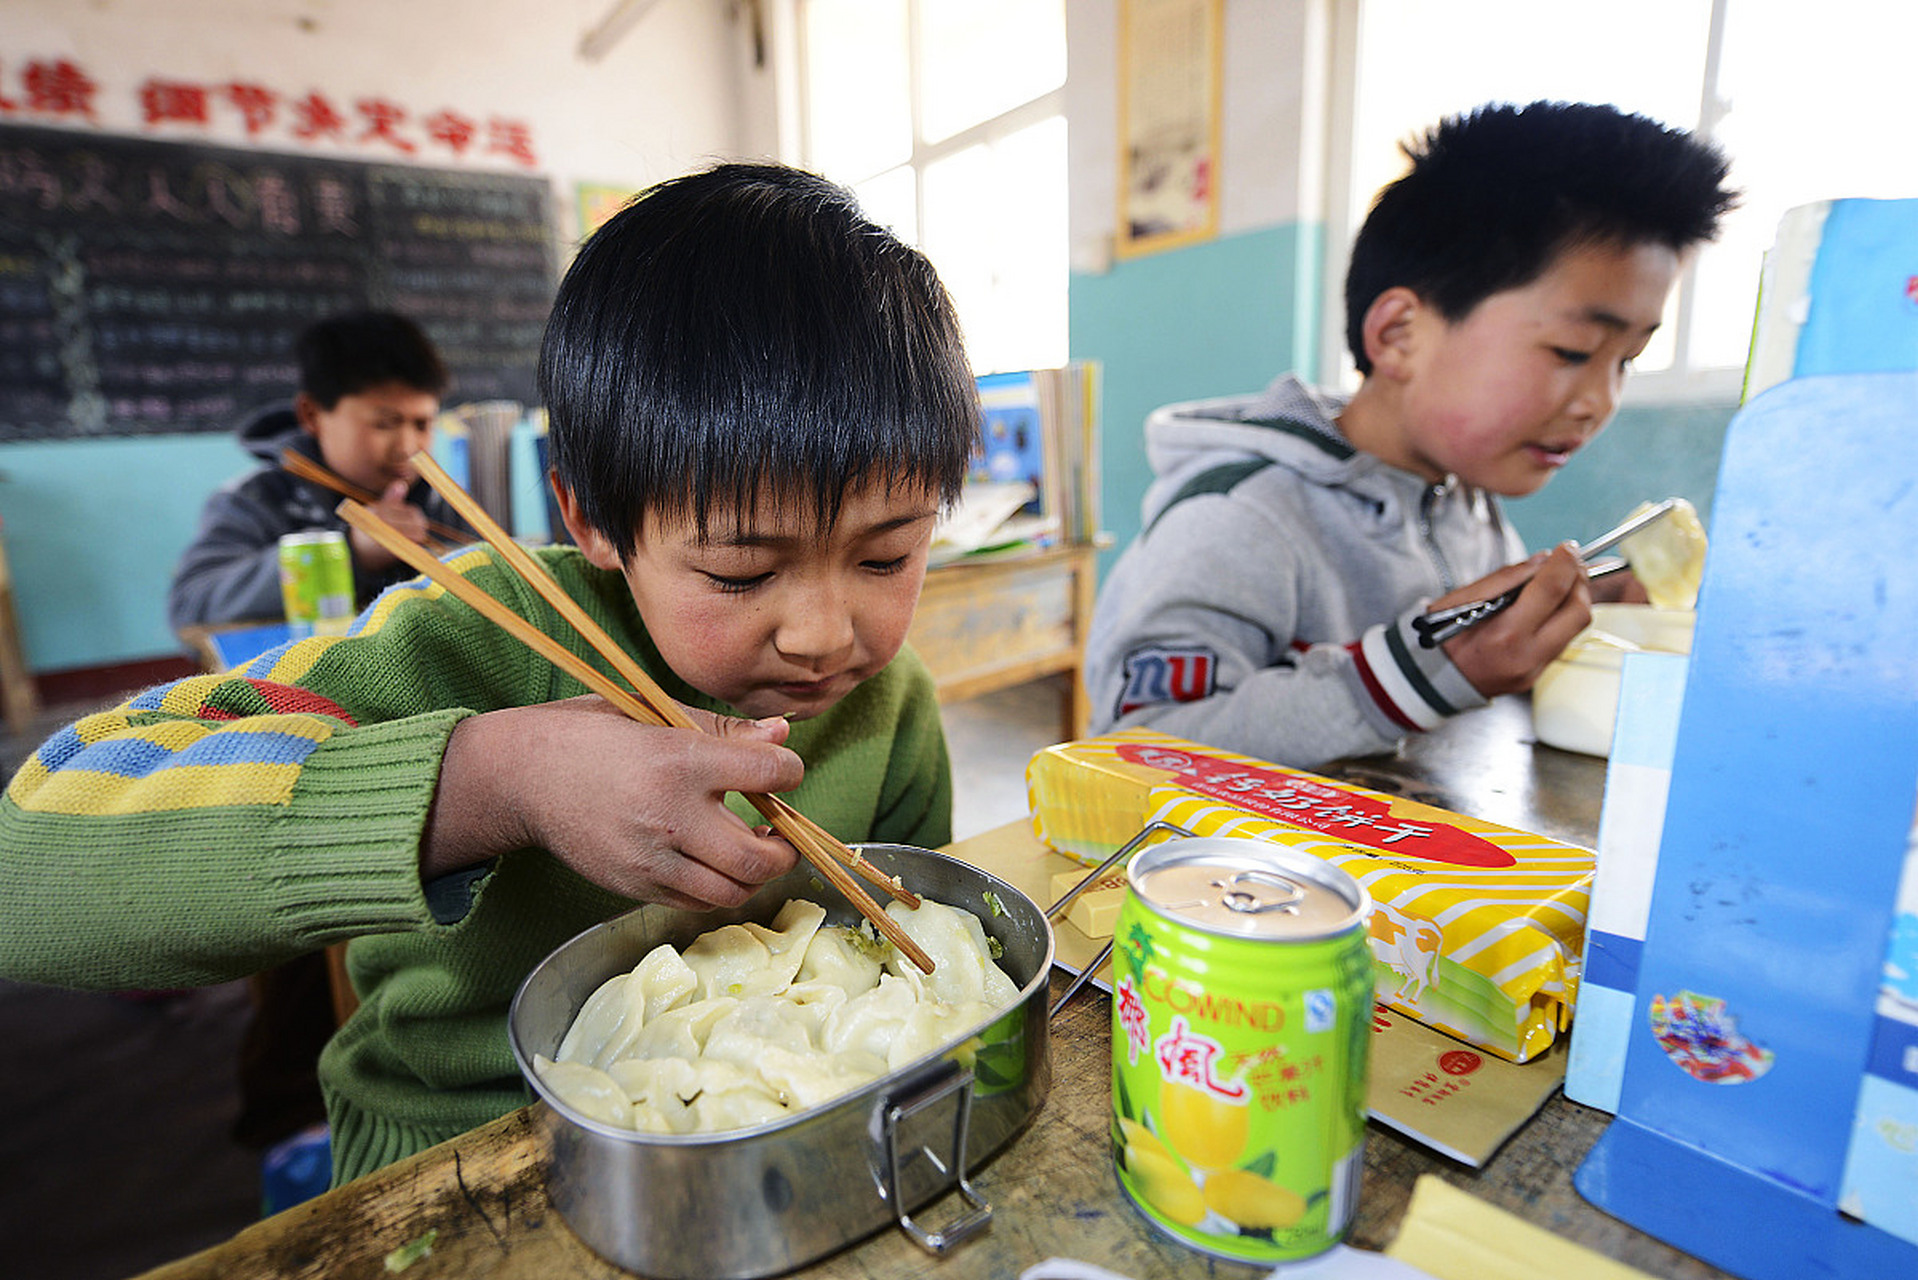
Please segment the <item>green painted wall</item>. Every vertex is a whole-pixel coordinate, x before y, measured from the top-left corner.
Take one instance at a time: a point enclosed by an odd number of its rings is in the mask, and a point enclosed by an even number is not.
[[[1073,273],[1070,284],[1070,349],[1073,357],[1103,362],[1102,520],[1117,542],[1102,558],[1102,569],[1138,531],[1140,503],[1151,478],[1143,446],[1144,419],[1159,404],[1258,390],[1286,369],[1314,366],[1321,235],[1315,226],[1289,226],[1250,232],[1113,265],[1103,274]]]
[[[101,666],[182,652],[165,623],[165,599],[174,564],[192,538],[203,501],[221,482],[250,468],[252,461],[231,437],[223,434],[23,443],[0,445],[0,506],[27,664],[35,673]]]

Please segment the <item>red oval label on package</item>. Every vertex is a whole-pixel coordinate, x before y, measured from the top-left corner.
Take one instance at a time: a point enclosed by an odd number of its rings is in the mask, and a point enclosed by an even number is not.
[[[1413,821],[1392,815],[1388,798],[1355,793],[1301,775],[1217,759],[1203,754],[1146,744],[1120,743],[1117,752],[1122,760],[1175,775],[1169,780],[1196,793],[1219,799],[1252,813],[1400,858],[1413,858],[1470,867],[1499,868],[1517,865],[1512,854],[1479,836],[1436,820]]]

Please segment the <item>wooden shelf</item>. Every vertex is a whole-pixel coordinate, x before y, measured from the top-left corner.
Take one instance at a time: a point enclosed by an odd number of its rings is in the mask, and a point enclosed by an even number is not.
[[[1082,672],[1084,646],[1096,589],[1096,547],[1077,543],[1009,558],[951,562],[929,570],[908,639],[933,674],[941,703],[956,702],[1053,675],[1069,676],[1061,711],[1062,740],[1084,736],[1090,717]]]

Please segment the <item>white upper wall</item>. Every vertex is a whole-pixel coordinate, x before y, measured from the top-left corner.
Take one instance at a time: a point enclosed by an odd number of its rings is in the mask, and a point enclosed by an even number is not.
[[[362,97],[385,97],[421,116],[447,107],[473,117],[504,116],[530,125],[540,173],[552,177],[563,244],[571,239],[575,183],[638,187],[723,157],[796,157],[795,85],[779,64],[793,53],[791,0],[192,0],[0,0],[0,94],[18,98],[20,72],[29,61],[68,57],[99,84],[97,127],[106,132],[405,162],[389,148],[294,142],[283,132],[249,141],[236,112],[216,109],[209,127],[151,126],[142,121],[138,89],[149,77],[210,85],[251,81],[293,98],[316,90],[342,106]],[[1339,0],[1226,0],[1220,234],[1324,218],[1320,188],[1329,16]],[[1117,5],[1114,0],[1067,0],[1071,243],[1075,270],[1098,271],[1108,264],[1117,208]],[[590,62],[577,52],[581,37],[621,10],[634,14],[605,56]],[[438,167],[518,167],[454,159],[442,149],[414,159]],[[17,123],[72,124],[17,113],[1,118]]]
[[[410,161],[440,168],[494,168],[552,178],[563,245],[574,237],[573,186],[580,181],[636,188],[719,158],[773,153],[770,74],[752,68],[751,6],[726,0],[658,0],[626,6],[640,12],[603,58],[590,62],[577,52],[581,41],[621,0],[4,0],[0,5],[0,96],[21,99],[21,73],[28,62],[69,58],[98,85],[96,126],[102,132],[404,163],[409,159],[389,147],[297,142],[283,127],[249,141],[236,111],[214,109],[210,126],[148,125],[142,118],[139,89],[150,78],[202,84],[254,83],[295,99],[315,90],[343,109],[361,97],[384,97],[419,117],[447,108],[480,120],[501,116],[530,128],[537,168],[424,148]],[[79,125],[19,111],[0,118],[18,124]]]

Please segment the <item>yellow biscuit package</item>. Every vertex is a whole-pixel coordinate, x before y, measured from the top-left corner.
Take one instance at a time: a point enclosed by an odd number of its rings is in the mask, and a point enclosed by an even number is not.
[[[1588,849],[1146,729],[1133,729],[1047,748],[1033,757],[1026,775],[1035,834],[1053,849],[1088,864],[1103,861],[1151,821],[1167,821],[1196,835],[1261,839],[1299,849],[1339,867],[1365,885],[1375,904],[1368,928],[1379,1002],[1517,1063],[1539,1055],[1568,1024],[1575,999],[1595,855]]]

